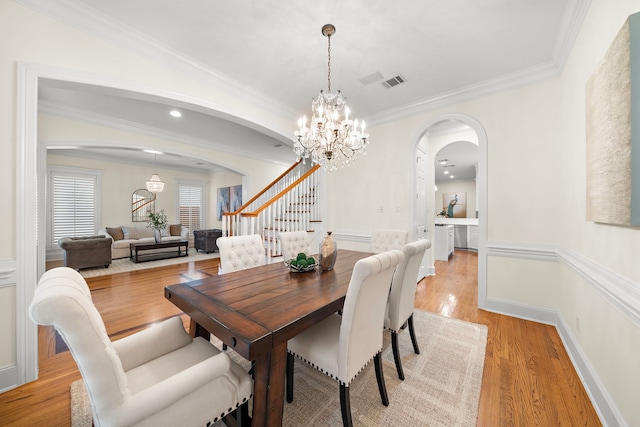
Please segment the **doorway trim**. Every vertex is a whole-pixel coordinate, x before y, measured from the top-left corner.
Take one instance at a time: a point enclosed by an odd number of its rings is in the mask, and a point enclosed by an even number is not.
[[[478,194],[478,293],[478,308],[485,309],[487,305],[487,232],[488,200],[487,194],[488,182],[487,164],[488,160],[488,140],[486,132],[480,122],[471,116],[459,113],[442,114],[426,120],[414,138],[411,147],[411,156],[414,160],[420,142],[429,130],[440,123],[453,121],[462,123],[470,127],[476,134],[478,138],[478,167],[476,183],[476,190]],[[416,162],[412,160],[412,184],[413,194],[417,194],[416,181]],[[416,211],[416,199],[413,197],[413,225],[417,224]],[[434,224],[431,220],[428,224],[429,236],[433,236],[434,230]],[[430,187],[428,194],[434,194],[434,189]]]
[[[41,79],[48,79],[88,84],[111,88],[129,90],[201,106],[211,109],[231,118],[232,114],[219,108],[214,110],[213,106],[204,101],[158,89],[145,87],[120,81],[45,65],[18,62],[17,66],[16,121],[16,183],[15,187],[16,211],[16,272],[15,299],[16,321],[16,371],[17,384],[9,384],[12,388],[38,379],[38,328],[29,318],[28,309],[34,295],[36,285],[45,270],[45,209],[43,192],[46,172],[46,146],[38,141],[38,113],[39,109],[38,90]],[[224,165],[243,176],[243,187],[247,183],[247,172]],[[238,124],[249,124],[249,119],[235,116]],[[277,131],[261,126],[264,131],[280,135]],[[173,153],[180,154],[179,149]]]

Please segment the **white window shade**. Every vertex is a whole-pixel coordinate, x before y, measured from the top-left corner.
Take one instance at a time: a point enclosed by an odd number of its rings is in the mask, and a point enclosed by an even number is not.
[[[178,184],[179,216],[179,222],[185,227],[189,228],[190,231],[203,228],[203,220],[202,216],[204,209],[204,201],[203,197],[204,193],[204,186],[200,185]]]
[[[63,173],[55,170],[50,174],[51,190],[51,247],[55,247],[57,241],[64,237],[83,236],[95,234],[97,227],[97,190],[98,176],[90,174],[83,174]]]

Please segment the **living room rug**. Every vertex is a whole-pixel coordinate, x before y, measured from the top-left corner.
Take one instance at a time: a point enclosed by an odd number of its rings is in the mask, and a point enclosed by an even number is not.
[[[378,391],[373,364],[369,364],[351,384],[351,408],[354,425],[367,426],[397,425],[406,426],[472,427],[476,424],[484,363],[487,334],[487,326],[460,321],[420,310],[415,310],[414,321],[421,354],[414,354],[408,331],[403,331],[399,336],[400,351],[405,375],[404,382],[398,379],[390,343],[390,333],[384,333],[383,368],[390,404],[387,408],[382,405]],[[338,383],[303,362],[296,360],[294,376],[294,401],[284,406],[283,425],[292,427],[303,426],[342,426]],[[71,385],[71,405],[72,427],[91,427],[91,410],[81,379]],[[247,368],[250,364],[230,349],[228,355]],[[211,341],[218,345],[219,341],[214,337]],[[214,427],[225,426],[220,421]]]
[[[100,267],[85,269],[79,271],[84,278],[96,277],[106,275],[133,271],[159,267],[170,265],[210,259],[219,258],[219,253],[211,253],[207,254],[203,252],[196,252],[195,249],[191,249],[188,256],[136,263],[132,262],[127,258],[113,260],[111,265],[108,268]]]

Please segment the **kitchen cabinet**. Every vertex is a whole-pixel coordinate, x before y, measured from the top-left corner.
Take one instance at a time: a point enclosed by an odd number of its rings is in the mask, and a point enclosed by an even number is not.
[[[447,261],[450,255],[453,255],[454,251],[454,225],[443,225],[441,226],[435,226],[434,256],[436,260]]]
[[[476,225],[468,225],[467,228],[467,247],[469,250],[473,250],[477,251],[478,249],[478,226]]]

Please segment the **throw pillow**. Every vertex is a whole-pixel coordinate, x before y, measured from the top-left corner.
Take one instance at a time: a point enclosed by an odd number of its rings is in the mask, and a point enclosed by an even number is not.
[[[123,231],[121,227],[113,227],[115,228],[106,227],[106,230],[108,234],[112,237],[114,241],[122,240],[124,239],[124,235]]]
[[[122,226],[123,236],[125,240],[134,239],[138,239],[137,231],[135,227],[130,227]]]
[[[168,237],[170,236],[170,232],[169,229],[165,228],[166,229],[161,229],[161,237]]]
[[[139,239],[146,238],[150,238],[154,236],[154,229],[146,227],[137,226],[136,228],[135,226],[135,238]]]
[[[171,236],[180,236],[182,227],[181,224],[175,224],[169,226],[169,231]]]

